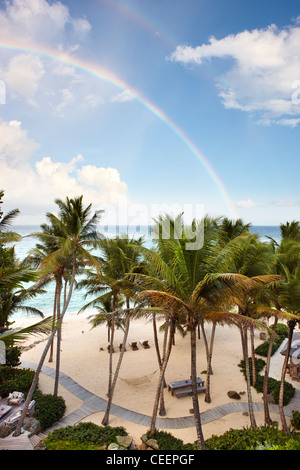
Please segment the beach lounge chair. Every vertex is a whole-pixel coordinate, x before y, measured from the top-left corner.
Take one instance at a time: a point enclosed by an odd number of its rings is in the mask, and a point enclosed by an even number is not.
[[[14,391],[14,392],[9,394],[8,399],[8,404],[11,405],[15,405],[19,406],[24,400],[25,398],[23,393],[21,392]]]
[[[134,342],[133,341],[129,342],[129,344],[130,346],[133,351],[138,350],[137,342]]]
[[[28,409],[26,415],[26,416],[31,417],[33,416],[35,409],[35,402],[36,404],[35,400],[32,400],[29,404]]]
[[[7,414],[12,408],[12,406],[2,405],[0,407],[0,418],[1,418]]]
[[[111,345],[109,344],[107,344],[107,349],[109,353],[110,351],[110,349]],[[112,353],[114,353],[115,352],[113,346],[112,347]]]
[[[118,343],[118,347],[120,351],[121,351],[123,344],[124,343]],[[124,351],[126,351],[126,348],[124,348]]]
[[[15,429],[20,418],[22,411],[20,410],[18,411],[5,420],[4,424],[7,426],[9,426],[11,431]]]
[[[148,343],[148,340],[141,340],[139,341],[140,343],[144,348],[145,349],[149,349],[150,347]]]

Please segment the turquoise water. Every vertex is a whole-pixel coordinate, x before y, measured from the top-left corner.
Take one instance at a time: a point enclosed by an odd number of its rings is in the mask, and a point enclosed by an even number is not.
[[[40,230],[40,226],[14,226],[13,229],[23,237],[22,241],[16,244],[16,255],[22,260],[36,244],[36,239],[32,237],[28,237],[29,234]],[[46,316],[52,315],[54,292],[54,285],[47,286],[47,293],[39,296],[39,297],[31,301],[31,305],[41,310],[44,314]],[[272,237],[275,241],[280,242],[280,229],[276,226],[253,226],[250,232],[255,232],[260,236],[262,241],[268,241],[268,237]],[[150,226],[136,226],[134,227],[122,227],[116,232],[137,236],[144,236],[146,246],[151,246]],[[78,311],[91,299],[85,299],[83,290],[74,290],[73,295],[66,315],[77,315]],[[108,237],[113,237],[116,233],[115,227],[107,227],[99,227],[99,231]],[[13,320],[24,316],[24,314],[19,313],[9,318]],[[36,319],[38,322],[38,317]]]

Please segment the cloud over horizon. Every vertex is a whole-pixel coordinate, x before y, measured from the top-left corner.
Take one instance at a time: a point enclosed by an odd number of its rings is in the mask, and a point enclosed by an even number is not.
[[[104,168],[83,164],[84,160],[83,156],[79,154],[67,162],[54,161],[50,156],[46,156],[32,164],[33,153],[38,149],[38,144],[28,137],[26,130],[22,129],[22,124],[16,120],[10,122],[0,122],[0,170],[2,183],[5,194],[5,199],[9,200],[9,209],[17,207],[21,210],[23,219],[33,216],[34,221],[38,217],[43,216],[45,212],[50,210],[49,203],[53,205],[55,198],[74,197],[83,194],[86,201],[96,207],[109,206],[116,206],[122,198],[127,200],[127,184],[123,182],[117,169],[111,168]],[[22,213],[22,208],[26,209],[26,213]]]

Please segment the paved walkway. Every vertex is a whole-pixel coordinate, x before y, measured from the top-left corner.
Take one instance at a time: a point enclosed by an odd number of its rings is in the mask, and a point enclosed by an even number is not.
[[[97,412],[105,411],[106,407],[107,401],[95,395],[87,390],[61,371],[59,380],[60,384],[77,397],[83,402],[79,408],[63,418],[51,428],[47,430],[47,434],[55,429],[77,424],[85,418]],[[248,411],[248,402],[235,401],[215,407],[201,413],[201,423],[204,424],[214,421],[232,413]],[[150,428],[151,417],[131,410],[126,409],[120,406],[112,404],[110,413],[114,416]],[[194,415],[176,418],[157,418],[156,425],[158,429],[180,429],[194,427]],[[296,390],[295,395],[288,405],[284,409],[286,417],[291,417],[294,409],[300,410],[300,390]],[[55,370],[45,365],[42,369],[42,373],[54,378],[55,374]],[[32,449],[46,434],[35,436],[29,440]],[[22,361],[21,367],[27,368],[36,369],[37,364]],[[254,411],[263,411],[263,403],[253,403]],[[0,439],[0,450],[8,447],[10,443],[8,442],[9,438],[6,438],[2,443]],[[270,413],[279,414],[279,409],[277,405],[270,405]],[[24,446],[24,436],[19,446]],[[11,438],[15,440],[20,438]]]

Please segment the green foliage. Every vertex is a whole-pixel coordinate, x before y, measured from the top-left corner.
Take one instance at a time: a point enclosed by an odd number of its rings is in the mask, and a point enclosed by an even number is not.
[[[44,394],[39,391],[36,391],[33,397],[36,401],[34,417],[39,421],[41,426],[42,430],[44,430],[48,428],[61,419],[64,415],[66,407],[65,401],[62,397],[49,394]]]
[[[206,448],[209,450],[255,450],[265,448],[264,445],[268,448],[274,448],[273,446],[280,448],[285,448],[290,445],[300,447],[300,435],[293,432],[291,436],[278,429],[278,424],[274,423],[272,425],[259,427],[255,430],[251,428],[231,429],[222,435],[218,436],[214,435],[206,441]]]
[[[150,439],[151,438],[156,440],[158,444],[159,448],[159,450],[196,450],[198,449],[197,444],[184,444],[182,440],[175,437],[171,434],[167,432],[155,430],[153,434],[150,436],[149,430],[147,433],[147,437]]]
[[[299,431],[300,429],[300,411],[293,411],[292,414],[291,424],[294,428],[295,429]]]
[[[263,393],[263,385],[264,377],[258,374],[263,370],[265,363],[264,359],[259,358],[259,359],[255,358],[256,368],[256,379],[255,390],[259,393]],[[280,388],[281,382],[273,378],[269,377],[268,380],[268,393],[272,393],[276,404],[280,403],[279,402],[279,398]],[[284,386],[283,406],[287,405],[293,397],[295,393],[295,388],[289,382],[285,381]],[[252,358],[249,358],[250,376],[251,384],[253,383],[252,376]],[[244,360],[242,360],[239,365],[245,377],[245,369]]]
[[[35,372],[29,369],[17,369],[12,367],[6,366],[0,366],[0,396],[7,397],[10,393],[14,391],[18,391],[23,393],[27,395],[34,377]]]
[[[277,350],[279,348],[283,341],[288,335],[288,329],[286,325],[281,323],[278,323],[275,330],[276,336],[274,337],[271,354],[273,355]],[[267,357],[269,345],[269,340],[267,340],[259,345],[255,350],[255,353],[261,356],[266,357]]]
[[[69,426],[56,430],[49,434],[47,438],[44,440],[47,450],[95,450],[104,445],[108,445],[116,441],[116,436],[124,436],[128,435],[124,427],[99,426],[90,422],[88,423],[80,423],[74,426]]]
[[[8,347],[6,350],[6,365],[12,367],[16,367],[20,365],[21,364],[20,360],[21,352],[21,348],[16,346],[12,346],[14,347]]]

